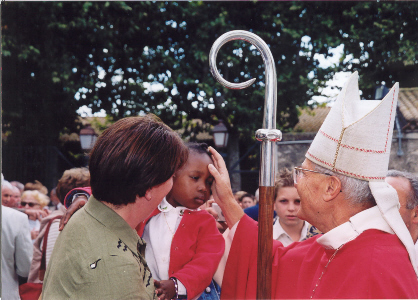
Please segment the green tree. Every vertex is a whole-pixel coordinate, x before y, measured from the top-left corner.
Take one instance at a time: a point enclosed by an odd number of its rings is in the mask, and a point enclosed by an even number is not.
[[[400,87],[418,87],[418,30],[418,2],[405,2],[401,3],[391,2],[363,2],[348,7],[341,13],[341,17],[335,20],[335,25],[339,30],[341,42],[344,46],[344,54],[341,65],[342,70],[358,70],[361,77],[363,96],[367,99],[374,99],[374,88],[383,81],[390,87],[396,82],[400,82]]]
[[[283,130],[290,130],[297,123],[297,107],[304,106],[328,79],[337,71],[358,69],[364,80],[361,87],[369,94],[369,90],[377,80],[390,81],[395,65],[400,68],[398,74],[407,69],[416,74],[417,62],[416,51],[417,3],[403,2],[384,3],[316,2],[194,2],[5,2],[2,9],[3,49],[3,125],[12,133],[6,143],[32,144],[37,142],[55,143],[59,133],[75,130],[75,110],[85,104],[95,112],[103,109],[115,119],[150,112],[157,114],[174,129],[183,128],[192,139],[201,131],[223,119],[230,131],[229,157],[234,161],[239,157],[239,140],[244,151],[254,142],[254,131],[261,127],[264,102],[264,68],[262,60],[253,47],[241,41],[230,42],[223,46],[218,55],[218,66],[226,80],[238,82],[258,78],[253,86],[242,91],[228,90],[216,82],[209,72],[208,55],[213,42],[223,33],[235,29],[249,30],[263,38],[269,46],[276,61],[278,92],[278,126]],[[344,43],[345,58],[351,54],[361,62],[342,60],[340,67],[320,68],[314,54],[329,55],[327,51]],[[147,83],[160,83],[164,88],[160,90],[149,90]],[[197,118],[203,121],[202,125],[190,122]]]

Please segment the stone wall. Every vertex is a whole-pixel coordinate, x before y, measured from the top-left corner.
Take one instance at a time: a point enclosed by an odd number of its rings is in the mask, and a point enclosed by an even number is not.
[[[311,142],[315,136],[315,133],[284,133],[282,141],[277,143],[278,147],[277,148],[277,170],[285,167],[289,169],[295,166],[301,165],[304,159]],[[401,146],[403,152],[403,156],[398,156],[399,143],[397,136],[397,131],[394,130],[389,165],[389,169],[394,169],[402,171],[407,171],[418,175],[418,132],[410,132],[402,133]]]
[[[396,130],[393,135],[394,138],[392,142],[391,154],[389,164],[389,169],[394,169],[402,171],[407,171],[418,175],[418,132],[410,132],[402,133],[401,147],[403,154],[402,156],[398,156],[399,146]]]
[[[315,133],[284,133],[282,141],[277,143],[277,168],[281,169],[285,167],[289,169],[295,166],[300,166],[305,159],[305,155],[315,135]]]

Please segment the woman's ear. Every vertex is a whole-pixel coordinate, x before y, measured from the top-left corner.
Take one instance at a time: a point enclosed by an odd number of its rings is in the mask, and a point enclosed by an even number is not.
[[[326,176],[328,177],[325,183],[327,185],[325,186],[324,201],[326,201],[327,202],[332,200],[337,197],[340,192],[342,192],[341,187],[341,182],[339,178],[335,176]]]
[[[152,199],[152,188],[150,188],[146,191],[145,196],[145,197],[147,201],[151,201]]]

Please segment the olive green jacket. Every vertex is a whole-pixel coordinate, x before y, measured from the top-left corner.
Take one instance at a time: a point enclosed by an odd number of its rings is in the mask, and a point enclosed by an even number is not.
[[[84,207],[75,213],[58,237],[46,272],[43,287],[43,299],[142,299],[153,299],[155,294],[152,276],[144,258],[145,248],[145,243],[129,225],[114,211],[99,201],[91,197]]]

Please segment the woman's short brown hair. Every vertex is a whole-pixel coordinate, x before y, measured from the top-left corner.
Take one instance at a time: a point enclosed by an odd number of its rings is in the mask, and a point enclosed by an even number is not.
[[[116,122],[103,132],[96,142],[90,156],[89,170],[90,168],[92,193],[97,200],[106,202],[116,205],[125,205],[135,202],[136,196],[143,197],[148,189],[165,182],[187,161],[188,151],[178,134],[166,125],[155,115],[150,114],[145,116],[124,118]]]
[[[64,172],[57,185],[56,192],[57,196],[63,205],[65,197],[69,191],[75,188],[80,187],[86,187],[90,186],[90,174],[88,168],[74,168],[64,171]]]

